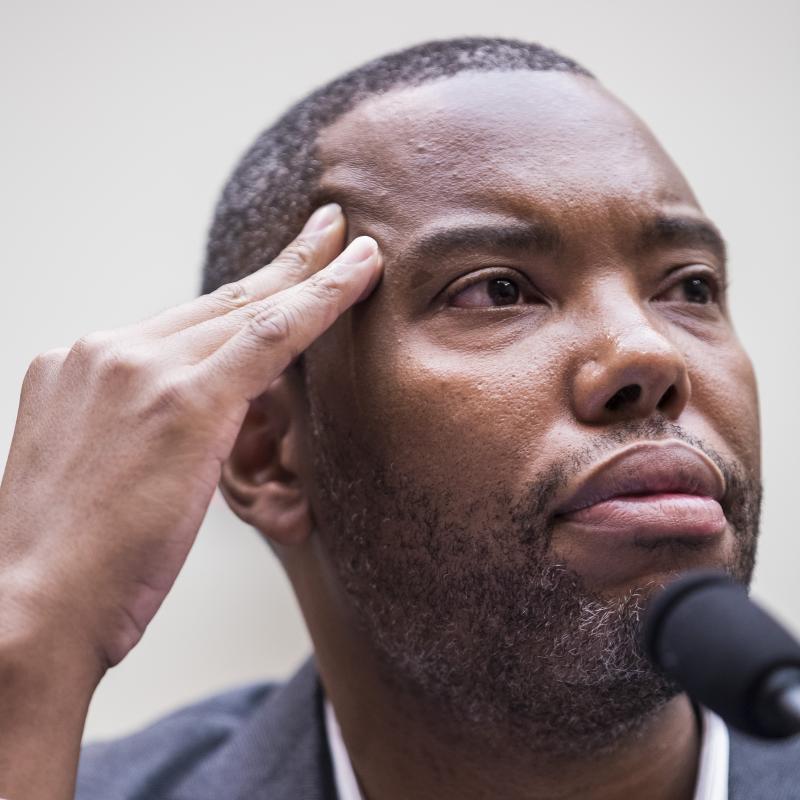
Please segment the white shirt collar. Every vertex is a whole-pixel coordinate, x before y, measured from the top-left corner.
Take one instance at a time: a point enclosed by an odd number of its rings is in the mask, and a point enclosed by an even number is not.
[[[716,714],[701,706],[701,746],[695,791],[693,800],[728,800],[729,746],[729,734],[725,724]],[[339,800],[364,800],[361,792],[348,755],[332,705],[326,696],[324,704],[326,733],[332,762],[337,793]]]
[[[707,708],[701,706],[701,716],[702,738],[694,800],[728,800],[729,764],[729,754],[730,746],[728,729],[722,719]]]
[[[348,754],[341,733],[340,727],[329,699],[325,697],[324,704],[326,733],[330,751],[338,800],[363,800],[361,792]]]

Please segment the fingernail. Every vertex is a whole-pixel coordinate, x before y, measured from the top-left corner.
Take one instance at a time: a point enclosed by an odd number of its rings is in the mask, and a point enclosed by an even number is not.
[[[338,203],[330,203],[319,208],[312,214],[302,230],[302,234],[310,234],[320,232],[330,225],[341,213],[341,208]]]
[[[360,236],[351,242],[349,246],[344,251],[340,257],[340,263],[352,264],[356,264],[364,262],[371,258],[377,251],[377,243],[372,237],[366,236]]]

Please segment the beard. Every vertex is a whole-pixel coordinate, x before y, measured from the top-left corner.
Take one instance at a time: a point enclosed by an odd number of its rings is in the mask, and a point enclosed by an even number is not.
[[[444,491],[358,444],[319,409],[311,407],[317,517],[325,523],[317,530],[349,599],[357,626],[374,654],[382,680],[400,694],[414,698],[450,731],[477,731],[486,747],[515,747],[561,756],[604,752],[644,727],[649,717],[682,691],[650,663],[639,645],[639,621],[649,596],[660,587],[653,580],[610,599],[590,590],[581,576],[557,560],[551,551],[553,500],[573,475],[615,448],[643,439],[677,438],[705,452],[723,472],[727,488],[724,509],[736,542],[729,563],[714,564],[749,586],[755,561],[761,493],[759,477],[748,473],[739,462],[727,458],[665,419],[628,423],[600,436],[585,451],[565,453],[517,498],[501,487],[487,489],[485,496],[466,503],[456,484]]]

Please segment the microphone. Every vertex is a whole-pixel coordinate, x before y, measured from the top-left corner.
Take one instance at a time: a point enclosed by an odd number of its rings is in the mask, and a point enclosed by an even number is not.
[[[747,596],[746,589],[723,572],[699,570],[684,574],[656,595],[645,610],[640,630],[642,648],[652,662],[686,691],[691,698],[715,712],[728,724],[749,735],[769,739],[784,738],[800,732],[800,645],[790,633]]]

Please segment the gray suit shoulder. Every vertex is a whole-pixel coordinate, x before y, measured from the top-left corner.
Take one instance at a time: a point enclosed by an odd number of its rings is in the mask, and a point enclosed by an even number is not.
[[[768,741],[752,738],[730,728],[730,761],[729,800],[800,800],[800,735],[786,740]]]
[[[221,693],[180,709],[156,721],[139,731],[116,740],[87,743],[81,751],[75,800],[157,800],[168,797],[173,786],[177,785],[195,768],[226,743],[250,718],[279,684],[269,683],[254,683]]]

